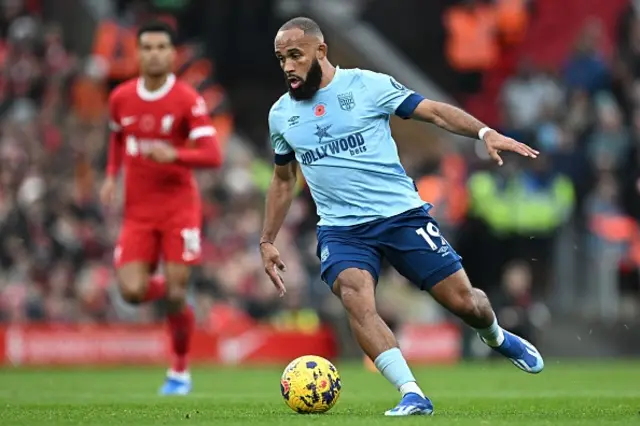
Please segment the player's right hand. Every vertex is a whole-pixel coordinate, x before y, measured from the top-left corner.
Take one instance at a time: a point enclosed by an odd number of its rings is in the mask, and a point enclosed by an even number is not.
[[[107,206],[111,205],[115,197],[116,189],[116,184],[115,179],[108,177],[104,182],[101,188],[100,193],[100,199],[103,205]]]
[[[260,243],[260,249],[265,271],[278,291],[280,296],[283,297],[286,292],[286,290],[282,276],[281,276],[279,271],[286,272],[286,267],[280,258],[280,254],[274,244],[267,242]]]

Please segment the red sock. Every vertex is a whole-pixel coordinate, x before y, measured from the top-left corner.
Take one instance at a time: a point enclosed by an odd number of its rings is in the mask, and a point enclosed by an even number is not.
[[[165,278],[161,275],[157,275],[149,279],[147,290],[143,300],[146,302],[154,301],[164,297],[166,292],[166,285]]]
[[[182,312],[168,316],[168,323],[172,345],[172,349],[174,357],[172,366],[172,370],[178,373],[186,372],[187,368],[187,357],[190,347],[190,342],[195,323],[194,312],[188,305]]]

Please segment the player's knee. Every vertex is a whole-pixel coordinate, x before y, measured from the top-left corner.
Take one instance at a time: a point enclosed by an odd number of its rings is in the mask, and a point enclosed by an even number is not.
[[[476,317],[480,316],[483,308],[484,302],[487,298],[486,294],[481,290],[472,288],[463,288],[456,292],[451,299],[448,308],[453,313],[463,318]]]
[[[353,315],[364,315],[375,312],[374,284],[373,279],[369,273],[363,270],[349,269],[341,273],[334,284],[334,288],[338,288],[338,294],[348,312]]]
[[[146,285],[142,281],[134,280],[127,281],[120,281],[120,292],[124,300],[129,303],[134,304],[138,304],[143,303],[146,289]]]
[[[127,264],[117,269],[116,273],[121,296],[127,302],[133,304],[138,304],[144,302],[148,286],[149,276],[146,267],[143,265],[131,263],[132,264]]]

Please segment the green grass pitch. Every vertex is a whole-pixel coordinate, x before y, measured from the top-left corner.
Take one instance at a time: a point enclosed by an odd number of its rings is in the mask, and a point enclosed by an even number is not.
[[[437,425],[501,425],[520,426],[543,425],[565,426],[578,425],[640,425],[640,363],[625,362],[576,363],[564,361],[549,361],[545,372],[535,376],[523,373],[506,362],[415,369],[415,373],[421,385],[434,402],[436,411],[434,417],[386,418],[381,414],[397,403],[399,396],[379,374],[366,371],[359,365],[337,365],[343,380],[342,396],[332,411],[322,415],[298,415],[283,404],[279,389],[280,368],[198,368],[193,371],[195,387],[192,396],[170,398],[155,395],[165,370],[154,368],[77,369],[0,369],[0,426],[74,425],[83,426],[208,425],[296,425],[365,426],[398,423],[404,425],[430,424]]]

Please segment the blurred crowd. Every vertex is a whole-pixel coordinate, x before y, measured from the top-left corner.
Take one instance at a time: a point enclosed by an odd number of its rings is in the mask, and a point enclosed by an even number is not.
[[[640,307],[640,287],[638,283],[640,204],[640,183],[638,147],[640,142],[640,108],[638,62],[640,51],[640,2],[632,1],[619,17],[615,39],[608,34],[599,18],[594,17],[582,23],[570,52],[563,62],[554,67],[538,64],[525,54],[519,56],[514,72],[504,81],[499,92],[499,126],[504,133],[539,149],[544,154],[534,162],[514,159],[499,169],[486,169],[483,164],[470,165],[467,183],[469,210],[460,238],[460,249],[468,253],[466,266],[473,281],[500,300],[507,309],[518,308],[525,314],[520,317],[522,325],[538,323],[545,317],[542,302],[554,297],[554,286],[568,285],[558,281],[557,269],[579,266],[572,278],[583,284],[573,301],[582,300],[583,305],[564,311],[589,315],[600,294],[608,293],[617,315],[634,318]],[[483,10],[490,2],[466,1],[459,7]],[[514,283],[514,268],[530,276],[527,285]],[[515,46],[498,43],[504,51],[495,53],[507,58]],[[529,1],[497,1],[503,5],[519,3],[524,8]],[[577,262],[570,266],[557,261],[568,257]],[[492,254],[487,258],[478,259],[478,251]],[[557,256],[558,249],[569,253],[563,256]],[[526,26],[527,19],[513,20]],[[602,291],[610,283],[616,289]]]
[[[179,25],[171,16],[159,15],[141,2],[128,2],[116,18],[102,21],[97,26],[91,55],[79,57],[65,45],[61,26],[44,21],[38,8],[27,9],[28,4],[20,0],[4,0],[0,12],[0,91],[2,120],[0,124],[0,322],[46,321],[87,323],[124,321],[152,322],[162,314],[162,304],[137,308],[128,305],[119,297],[112,267],[112,252],[121,219],[121,209],[105,210],[97,201],[97,190],[104,176],[107,138],[106,116],[108,91],[122,81],[136,76],[135,26],[152,16]],[[197,41],[180,39],[177,73],[201,92],[207,103],[226,155],[226,162],[223,171],[196,173],[205,202],[203,251],[205,262],[193,275],[191,299],[202,323],[215,325],[232,310],[257,320],[269,320],[284,327],[297,326],[315,329],[319,321],[317,311],[324,303],[307,284],[316,276],[314,217],[307,194],[295,202],[278,242],[288,265],[288,297],[283,301],[277,297],[263,271],[257,247],[261,230],[264,193],[271,178],[271,159],[256,157],[251,145],[232,139],[233,125],[225,91],[217,82],[212,64]]]
[[[633,5],[622,15],[613,58],[604,54],[600,47],[605,36],[597,21],[587,23],[563,68],[542,69],[525,57],[500,89],[502,131],[545,152],[536,163],[510,158],[499,171],[473,156],[448,150],[438,161],[426,160],[412,171],[423,199],[435,203],[435,215],[449,239],[463,255],[471,280],[492,295],[507,327],[528,334],[549,317],[543,303],[551,291],[554,248],[561,233],[568,225],[589,233],[591,244],[616,249],[621,290],[636,301],[638,293],[637,266],[640,261],[640,167],[640,14]],[[97,203],[97,189],[103,178],[107,136],[105,103],[109,90],[121,80],[135,76],[135,24],[149,15],[149,11],[126,9],[115,19],[98,24],[92,55],[79,57],[65,45],[62,28],[43,19],[34,1],[6,0],[0,14],[0,322],[49,321],[63,322],[154,321],[162,311],[162,305],[134,308],[121,301],[110,262],[122,212],[105,210]],[[285,327],[315,328],[320,320],[333,317],[341,310],[319,279],[315,232],[316,214],[303,182],[277,243],[287,267],[288,297],[279,299],[263,271],[257,248],[262,224],[263,197],[271,175],[271,159],[260,157],[233,134],[233,119],[224,89],[217,83],[214,66],[202,53],[202,45],[181,39],[178,73],[204,94],[225,149],[226,165],[220,172],[198,172],[198,178],[205,201],[204,264],[193,274],[192,299],[202,323],[213,324],[231,308],[252,318]],[[395,272],[385,267],[382,277],[380,310],[391,325],[404,321],[437,321],[442,315],[429,298],[415,298],[415,291]],[[522,27],[508,27],[509,22],[526,25],[505,11],[504,25],[514,44],[521,38]]]

